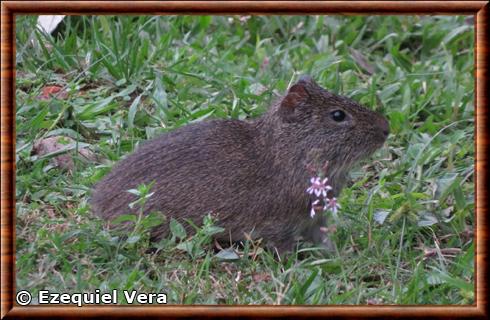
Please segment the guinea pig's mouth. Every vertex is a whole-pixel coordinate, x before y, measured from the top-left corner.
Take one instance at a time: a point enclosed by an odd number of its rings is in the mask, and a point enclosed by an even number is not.
[[[372,148],[371,153],[373,153],[378,149],[383,147],[389,135],[389,131],[387,130],[376,130],[376,131],[372,133],[373,137],[372,139],[374,142]]]

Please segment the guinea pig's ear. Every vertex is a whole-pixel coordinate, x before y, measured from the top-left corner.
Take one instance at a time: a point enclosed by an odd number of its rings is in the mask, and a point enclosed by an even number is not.
[[[306,87],[307,83],[305,80],[301,79],[289,89],[286,95],[282,100],[279,109],[279,114],[285,121],[290,122],[294,121],[295,110],[301,105],[305,103],[308,99],[309,95]]]

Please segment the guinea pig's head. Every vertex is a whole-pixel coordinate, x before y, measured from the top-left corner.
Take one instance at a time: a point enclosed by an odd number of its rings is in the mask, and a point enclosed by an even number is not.
[[[386,118],[381,114],[366,108],[349,98],[331,93],[318,85],[309,76],[304,76],[291,87],[281,101],[277,111],[283,123],[283,130],[291,130],[303,140],[305,149],[312,148],[319,148],[324,150],[327,160],[334,161],[348,167],[357,161],[367,157],[383,145],[389,133],[389,124]]]

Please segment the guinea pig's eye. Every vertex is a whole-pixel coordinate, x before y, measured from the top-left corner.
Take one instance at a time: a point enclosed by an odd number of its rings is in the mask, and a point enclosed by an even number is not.
[[[340,110],[336,110],[332,112],[331,111],[331,116],[334,121],[339,122],[343,121],[346,117],[346,115],[344,111]]]

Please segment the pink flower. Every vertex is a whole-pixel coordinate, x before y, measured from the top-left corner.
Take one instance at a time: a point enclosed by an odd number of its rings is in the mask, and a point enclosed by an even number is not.
[[[316,198],[311,204],[310,216],[312,218],[316,215],[317,211],[330,211],[336,215],[340,207],[335,197],[329,198],[327,197],[328,191],[332,190],[332,187],[328,184],[328,177],[322,178],[322,172],[326,171],[326,167],[327,163],[324,167],[323,171],[318,174],[310,179],[310,186],[306,190],[307,193],[316,196],[312,198]],[[311,167],[307,169],[311,171]]]
[[[307,193],[312,194],[314,193],[318,198],[321,194],[324,197],[326,197],[328,191],[332,189],[332,187],[326,184],[328,182],[328,178],[324,178],[322,181],[320,177],[314,177],[310,179],[311,186],[307,189]]]
[[[316,199],[313,203],[312,201],[310,215],[312,219],[314,217],[316,213],[315,210],[315,204],[316,206],[319,202],[318,198],[317,201]]]
[[[325,202],[324,210],[330,210],[335,214],[337,214],[338,210],[339,208],[340,210],[340,206],[337,202],[337,200],[334,196],[333,198],[329,199]]]

